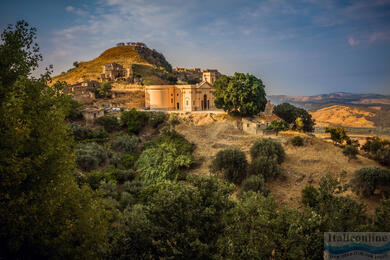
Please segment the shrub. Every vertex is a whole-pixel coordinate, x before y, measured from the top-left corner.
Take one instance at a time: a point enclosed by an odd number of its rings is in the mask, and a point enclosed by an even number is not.
[[[250,176],[246,179],[243,182],[241,186],[240,193],[239,195],[242,196],[243,193],[246,192],[251,191],[259,193],[265,196],[266,196],[269,194],[269,190],[267,185],[263,177],[261,176],[253,175],[251,176]]]
[[[288,124],[283,120],[272,120],[270,124],[267,128],[268,129],[272,130],[276,132],[276,136],[280,131],[285,131],[289,129]]]
[[[104,116],[97,118],[95,121],[98,125],[103,126],[106,131],[111,133],[112,132],[115,130],[118,130],[120,127],[117,117],[113,116]]]
[[[381,164],[385,166],[390,166],[390,148],[382,148],[384,149],[379,149],[376,153],[375,159]]]
[[[161,135],[145,146],[145,149],[140,156],[136,164],[137,168],[141,174],[143,181],[148,184],[151,184],[169,180],[179,180],[184,178],[182,170],[191,166],[194,161],[192,154],[192,145],[181,135],[173,131],[174,132],[167,132]]]
[[[295,146],[303,146],[304,144],[304,139],[302,137],[298,136],[295,136],[290,140],[292,145]]]
[[[71,121],[80,120],[84,117],[83,116],[81,112],[81,107],[82,109],[83,105],[72,98],[69,101],[69,105],[70,105],[68,114],[66,118],[67,119]]]
[[[88,171],[95,169],[100,165],[101,165],[105,162],[107,158],[107,154],[103,147],[95,143],[83,143],[76,146],[76,161],[78,166],[82,169]]]
[[[122,112],[120,120],[121,121],[121,125],[127,127],[127,128],[130,134],[131,133],[137,134],[146,124],[148,120],[148,115],[146,112],[138,111],[134,108],[129,111],[126,111]]]
[[[298,130],[302,130],[306,132],[313,132],[314,130],[314,125],[315,123],[311,116],[305,109],[296,107],[288,103],[284,103],[276,106],[275,105],[274,112],[275,114],[284,120],[289,124],[293,124],[293,128]]]
[[[220,151],[217,153],[216,157],[213,161],[210,168],[214,171],[223,173],[224,176],[227,180],[236,184],[240,184],[245,178],[248,165],[245,154],[240,150],[236,148],[228,149]]]
[[[343,141],[347,141],[350,139],[347,135],[345,129],[341,127],[326,127],[325,129],[325,133],[330,133],[331,140],[336,143],[342,144],[345,142]]]
[[[76,123],[72,123],[74,124],[71,124],[71,130],[75,140],[78,141],[90,140],[95,139],[103,139],[108,137],[107,133],[103,128],[99,128],[94,130],[89,127],[80,125]]]
[[[343,150],[343,154],[349,158],[349,160],[354,159],[356,159],[357,158],[358,150],[356,146],[352,145],[346,145],[344,149]]]
[[[276,160],[276,158],[260,156],[253,160],[252,163],[249,165],[248,170],[248,174],[251,175],[262,176],[266,182],[267,181],[268,181],[275,178],[281,174],[281,170]]]
[[[139,140],[138,139],[136,136],[124,134],[125,135],[121,135],[115,138],[112,143],[111,146],[112,149],[118,152],[129,153],[137,153],[138,151]]]
[[[261,139],[255,141],[250,150],[252,161],[261,156],[264,157],[271,159],[276,158],[276,160],[280,165],[285,159],[285,152],[280,142],[272,140],[273,139]]]
[[[367,196],[373,195],[375,190],[380,187],[386,189],[390,188],[390,170],[385,168],[375,167],[365,167],[356,171],[354,176],[352,180],[351,179],[352,187],[353,191],[358,194],[362,194],[363,196]]]
[[[150,125],[154,128],[156,128],[164,122],[166,118],[166,115],[164,113],[160,112],[156,113],[154,113],[150,116],[149,121]]]
[[[89,185],[91,188],[95,190],[99,188],[100,185],[103,180],[108,182],[109,181],[115,179],[111,175],[110,173],[98,170],[94,171],[92,171],[87,174],[86,175],[86,181]]]
[[[133,167],[137,159],[137,156],[133,154],[129,153],[126,153],[121,156],[121,163],[124,168],[128,169]]]
[[[385,166],[390,166],[390,141],[385,139],[381,139],[378,137],[368,137],[365,144],[362,146],[362,150],[366,151],[370,156],[372,158],[380,163]]]
[[[315,207],[316,206],[318,202],[318,198],[319,194],[318,190],[311,185],[308,185],[301,191],[302,195],[302,203],[307,206],[311,207]]]

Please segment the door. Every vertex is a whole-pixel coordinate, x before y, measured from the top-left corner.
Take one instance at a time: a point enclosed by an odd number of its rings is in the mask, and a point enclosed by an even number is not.
[[[180,108],[180,105],[178,101],[177,103],[177,110],[181,109]]]
[[[204,94],[203,103],[203,108],[201,109],[206,110],[207,108],[207,96],[208,95]]]

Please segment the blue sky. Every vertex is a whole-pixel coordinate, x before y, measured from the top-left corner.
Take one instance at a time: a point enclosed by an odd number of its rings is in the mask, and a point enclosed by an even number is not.
[[[53,63],[55,74],[68,70],[74,61],[90,60],[118,42],[129,41],[141,41],[163,53],[172,66],[187,67],[216,68],[226,75],[236,72],[247,72],[261,78],[265,82],[267,94],[306,95],[313,95],[338,91],[358,93],[379,93],[390,94],[390,0],[360,0],[352,1],[330,0],[266,0],[262,1],[228,0],[188,1],[176,0],[152,1],[144,0],[48,1],[15,0],[0,2],[0,29],[4,29],[6,25],[24,19],[38,29],[39,44],[44,58],[43,67]]]

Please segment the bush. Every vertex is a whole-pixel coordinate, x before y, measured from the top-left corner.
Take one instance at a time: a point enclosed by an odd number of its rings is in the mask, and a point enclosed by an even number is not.
[[[121,121],[121,125],[127,127],[127,128],[130,134],[131,133],[137,134],[146,124],[148,120],[148,115],[146,112],[138,111],[134,108],[129,111],[126,111],[122,112],[120,120]]]
[[[346,145],[344,149],[343,150],[343,154],[349,158],[349,160],[354,159],[356,159],[357,158],[358,150],[356,146],[352,145]]]
[[[95,121],[98,125],[103,126],[106,131],[111,133],[112,132],[115,130],[118,130],[120,127],[118,120],[115,116],[104,116],[97,118]]]
[[[269,194],[269,190],[267,185],[263,177],[261,176],[254,175],[250,176],[246,179],[243,182],[241,186],[240,193],[239,195],[242,196],[243,193],[246,192],[251,191],[259,193],[263,195],[263,196],[267,196]]]
[[[289,124],[293,124],[293,128],[298,130],[302,130],[306,132],[313,132],[314,130],[314,125],[315,123],[311,116],[305,109],[296,107],[288,103],[284,103],[276,106],[275,107],[273,111],[274,113],[285,121]]]
[[[250,150],[252,161],[261,156],[269,159],[273,159],[275,158],[278,163],[281,164],[285,159],[285,152],[280,142],[272,140],[273,139],[261,139],[255,141]]]
[[[136,164],[138,170],[141,174],[142,178],[145,183],[150,184],[171,180],[176,181],[184,178],[182,170],[191,166],[194,161],[191,153],[192,153],[193,146],[181,135],[173,131],[171,132],[167,132],[154,139],[153,141],[145,145],[145,149],[140,156]]]
[[[347,135],[345,129],[341,127],[326,127],[325,129],[325,133],[330,133],[331,140],[336,143],[343,144],[345,140],[346,142],[350,139]]]
[[[260,156],[253,160],[252,163],[249,165],[248,170],[248,174],[251,175],[262,176],[266,182],[267,181],[268,181],[275,178],[281,174],[281,170],[276,160],[276,158]]]
[[[245,178],[248,165],[245,154],[240,150],[236,148],[229,149],[223,150],[218,152],[210,167],[212,171],[219,172],[223,173],[224,176],[227,180],[236,184],[240,184]]]
[[[270,124],[267,128],[267,129],[272,130],[276,132],[276,136],[280,131],[287,131],[289,128],[287,123],[283,120],[272,120]]]
[[[125,135],[121,135],[115,138],[112,143],[111,146],[112,149],[118,152],[127,153],[137,153],[138,151],[139,140],[136,136],[124,134]]]
[[[154,128],[156,128],[164,122],[166,118],[166,115],[164,113],[160,112],[156,113],[154,113],[150,116],[149,121],[150,125]]]
[[[89,185],[91,188],[95,190],[99,188],[100,185],[103,180],[107,182],[114,179],[112,175],[110,173],[98,170],[94,171],[92,171],[87,174],[86,175],[86,181]]]
[[[362,146],[362,150],[363,150],[368,153],[369,153],[370,157],[377,161],[383,165],[386,166],[390,166],[390,141],[385,139],[381,139],[378,137],[368,137],[365,144]]]
[[[308,185],[301,191],[302,195],[302,203],[307,206],[311,207],[315,207],[316,206],[318,202],[318,198],[319,194],[318,190],[311,185]]]
[[[299,136],[294,136],[296,137],[293,137],[290,141],[293,146],[303,146],[304,144],[304,140],[303,138]]]
[[[83,105],[72,98],[70,98],[69,103],[70,105],[68,114],[66,118],[67,119],[71,121],[74,121],[83,119],[83,114],[82,116],[81,110],[83,106]]]
[[[105,162],[107,158],[107,154],[103,147],[95,143],[83,143],[76,146],[76,161],[78,166],[82,169],[88,171],[95,169],[100,165],[101,165]]]
[[[351,179],[352,187],[353,191],[358,194],[362,194],[362,195],[367,197],[374,194],[374,192],[377,188],[381,188],[385,190],[390,188],[390,170],[385,168],[375,167],[365,167],[356,171],[354,176],[352,180]]]
[[[99,129],[94,130],[89,127],[80,125],[76,123],[72,123],[71,126],[72,135],[73,135],[75,140],[78,141],[90,140],[97,139],[104,139],[108,137],[108,135],[106,131],[102,128],[97,128]]]

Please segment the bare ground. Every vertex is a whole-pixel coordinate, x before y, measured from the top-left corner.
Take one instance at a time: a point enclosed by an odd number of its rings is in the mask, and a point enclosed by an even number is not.
[[[339,176],[340,172],[347,171],[345,182],[349,181],[353,175],[354,171],[365,166],[378,166],[377,162],[358,155],[358,159],[349,161],[342,153],[342,149],[332,144],[320,139],[295,132],[288,132],[280,133],[278,136],[274,135],[264,137],[244,133],[236,127],[237,120],[222,114],[185,114],[180,116],[182,123],[176,127],[177,131],[185,136],[187,140],[196,144],[194,155],[198,165],[189,171],[194,174],[209,174],[209,166],[212,160],[218,151],[228,148],[236,147],[245,152],[250,161],[249,150],[255,140],[261,138],[271,138],[279,140],[282,144],[286,152],[286,159],[282,166],[284,172],[283,176],[269,183],[269,186],[275,199],[280,206],[286,205],[297,208],[301,208],[302,204],[300,203],[301,191],[306,185],[311,184],[318,187],[320,179],[328,173],[335,177]],[[375,208],[378,204],[378,198],[366,199],[359,198],[350,192],[347,193],[357,200],[365,202],[369,213],[372,214]],[[307,143],[302,147],[295,147],[287,142],[293,135],[301,135],[305,137]]]

